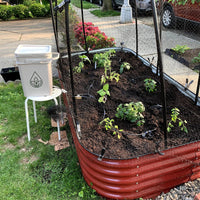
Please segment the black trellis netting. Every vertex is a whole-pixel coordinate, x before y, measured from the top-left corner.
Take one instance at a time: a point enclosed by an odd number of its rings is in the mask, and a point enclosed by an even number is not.
[[[169,140],[168,136],[172,134],[167,132],[167,128],[171,118],[171,109],[178,108],[180,111],[179,117],[186,116],[180,123],[187,121],[186,125],[190,136],[195,133],[195,137],[188,140],[184,139],[186,143],[198,140],[200,139],[198,135],[200,129],[198,121],[200,117],[200,111],[199,106],[195,107],[195,111],[189,108],[195,104],[200,104],[199,95],[199,66],[198,59],[200,59],[200,22],[196,22],[189,20],[182,20],[190,14],[191,9],[195,9],[192,4],[187,3],[183,6],[162,2],[156,7],[154,1],[152,1],[152,11],[144,14],[137,10],[137,12],[133,12],[132,22],[126,23],[120,23],[122,12],[122,7],[116,10],[121,15],[114,17],[105,17],[99,18],[93,15],[90,10],[82,9],[83,1],[80,0],[81,9],[71,4],[70,1],[65,0],[57,6],[53,5],[54,7],[53,23],[55,32],[55,37],[58,50],[63,56],[60,61],[60,68],[62,76],[62,80],[68,92],[68,94],[76,120],[81,121],[80,118],[84,118],[84,113],[83,109],[80,105],[82,100],[78,100],[74,97],[82,93],[84,101],[88,99],[87,104],[91,107],[99,107],[97,99],[93,98],[96,93],[89,88],[84,91],[77,91],[74,88],[74,72],[73,73],[74,64],[73,55],[78,53],[85,54],[94,50],[115,46],[119,49],[130,49],[138,54],[144,63],[150,67],[159,74],[158,84],[161,89],[160,96],[161,100],[164,137],[152,142],[150,145],[154,145],[156,149],[162,150],[168,148],[174,147],[174,145],[167,145],[168,141],[173,140],[173,135]],[[170,100],[174,98],[176,92],[172,91],[166,93],[164,79],[168,79],[169,82],[173,82],[185,95],[190,96],[191,100],[187,101],[180,107],[180,99],[175,99],[172,104]],[[148,148],[144,141],[140,144],[136,148]],[[179,7],[185,9],[181,9],[183,15],[179,16]],[[104,115],[106,111],[100,105],[100,109]],[[107,41],[98,39],[100,34]],[[182,131],[183,138],[187,137],[187,133]],[[95,9],[100,11],[101,7]],[[186,52],[180,53],[182,49]],[[200,15],[197,11],[196,16]],[[196,118],[196,121],[190,118]],[[145,154],[149,153],[147,149]],[[195,19],[200,19],[200,16]],[[84,92],[89,90],[91,92]],[[200,9],[200,6],[196,8]],[[141,130],[141,133],[145,132]]]

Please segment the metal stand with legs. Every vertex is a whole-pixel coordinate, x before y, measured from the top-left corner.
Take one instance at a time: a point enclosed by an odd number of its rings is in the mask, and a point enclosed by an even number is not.
[[[61,106],[61,97],[62,89],[55,87],[54,87],[51,95],[45,96],[31,97],[27,97],[25,101],[25,110],[26,116],[27,132],[28,139],[30,142],[30,130],[29,119],[28,104],[28,100],[32,100],[33,101],[33,105],[34,115],[35,123],[37,123],[37,116],[35,102],[38,101],[45,101],[54,100],[56,106],[57,104],[58,106],[58,102],[56,98],[59,97],[59,103]],[[58,118],[57,123],[58,137],[59,141],[61,140],[60,131],[60,125],[59,120]]]

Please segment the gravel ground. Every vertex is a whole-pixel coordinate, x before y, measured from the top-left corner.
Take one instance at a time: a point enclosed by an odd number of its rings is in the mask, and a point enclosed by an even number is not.
[[[164,194],[164,193],[157,197],[155,200],[194,200],[195,195],[199,193],[200,193],[200,178],[193,181],[190,181],[181,185],[178,186],[170,190],[170,192]]]

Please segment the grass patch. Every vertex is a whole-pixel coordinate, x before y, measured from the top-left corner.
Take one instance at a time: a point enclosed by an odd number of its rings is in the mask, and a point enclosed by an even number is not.
[[[64,127],[67,133],[71,145],[68,148],[55,152],[53,146],[43,144],[37,141],[35,137],[41,137],[45,141],[49,140],[50,135],[54,130],[51,126],[49,117],[47,115],[45,109],[49,106],[54,105],[54,101],[38,102],[36,103],[37,109],[38,123],[35,123],[33,115],[32,102],[29,100],[30,132],[31,130],[31,141],[28,143],[27,136],[24,103],[25,97],[24,97],[21,84],[13,83],[9,83],[7,84],[0,84],[0,123],[0,173],[1,171],[0,182],[1,200],[19,200],[23,199],[30,200],[74,200],[85,199],[83,200],[93,199],[98,200],[103,198],[96,195],[95,191],[90,188],[83,179],[75,149],[73,145],[69,127],[68,126]]]
[[[98,17],[104,17],[119,16],[120,14],[120,12],[118,11],[112,10],[106,11],[98,10],[89,11],[92,13],[92,14]]]
[[[93,8],[97,8],[100,7],[96,5],[86,1],[83,1],[83,9],[89,9]],[[81,8],[81,1],[79,0],[71,0],[71,3],[75,6],[79,8]]]

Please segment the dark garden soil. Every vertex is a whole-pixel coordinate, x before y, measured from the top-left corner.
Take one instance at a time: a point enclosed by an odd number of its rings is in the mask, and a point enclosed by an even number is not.
[[[198,57],[198,55],[200,52],[200,48],[195,48],[197,49],[191,49],[187,50],[182,54],[177,54],[174,50],[170,49],[166,49],[165,52],[168,55],[172,58],[183,64],[193,70],[195,69],[199,70],[200,68],[200,64],[194,63],[192,63],[192,59],[195,57]]]
[[[151,68],[146,66],[131,53],[117,52],[116,55],[112,59],[112,70],[119,72],[120,65],[124,62],[130,63],[132,67],[128,72],[126,69],[122,75],[121,73],[119,82],[113,81],[109,83],[110,89],[109,87],[110,95],[105,104],[98,102],[99,95],[97,93],[98,90],[102,89],[102,85],[100,83],[101,77],[104,72],[103,68],[94,69],[94,63],[91,64],[87,63],[81,73],[73,74],[74,78],[74,91],[75,95],[79,94],[86,97],[76,101],[77,111],[77,118],[80,123],[81,129],[81,137],[80,141],[83,146],[90,151],[99,155],[104,147],[105,149],[105,157],[107,158],[124,159],[131,158],[146,154],[154,153],[164,149],[164,138],[163,125],[161,91],[160,77],[152,73]],[[165,84],[166,88],[167,108],[167,120],[170,120],[171,109],[177,107],[180,111],[179,117],[183,120],[187,120],[187,125],[188,133],[182,132],[176,123],[169,134],[168,132],[167,144],[169,148],[192,142],[200,139],[200,108],[194,105],[194,102],[189,98],[180,93],[176,87],[166,81]],[[144,125],[138,127],[135,123],[131,123],[128,121],[122,121],[115,116],[116,110],[119,104],[122,104],[139,101],[143,102],[145,109],[144,115],[145,123]],[[106,131],[104,127],[99,124],[105,117],[108,117],[115,120],[114,124],[118,125],[119,129],[123,129],[122,137],[119,140],[116,135],[113,135],[111,131]],[[147,78],[151,78],[157,81],[157,91],[151,93],[145,90],[144,81]],[[72,108],[70,83],[68,67],[65,64],[64,80]],[[72,59],[72,65],[77,66],[80,61],[79,56],[74,56]],[[92,60],[93,55],[89,53],[88,57]],[[140,134],[147,132],[148,134],[144,137]],[[67,60],[64,61],[66,64]]]

